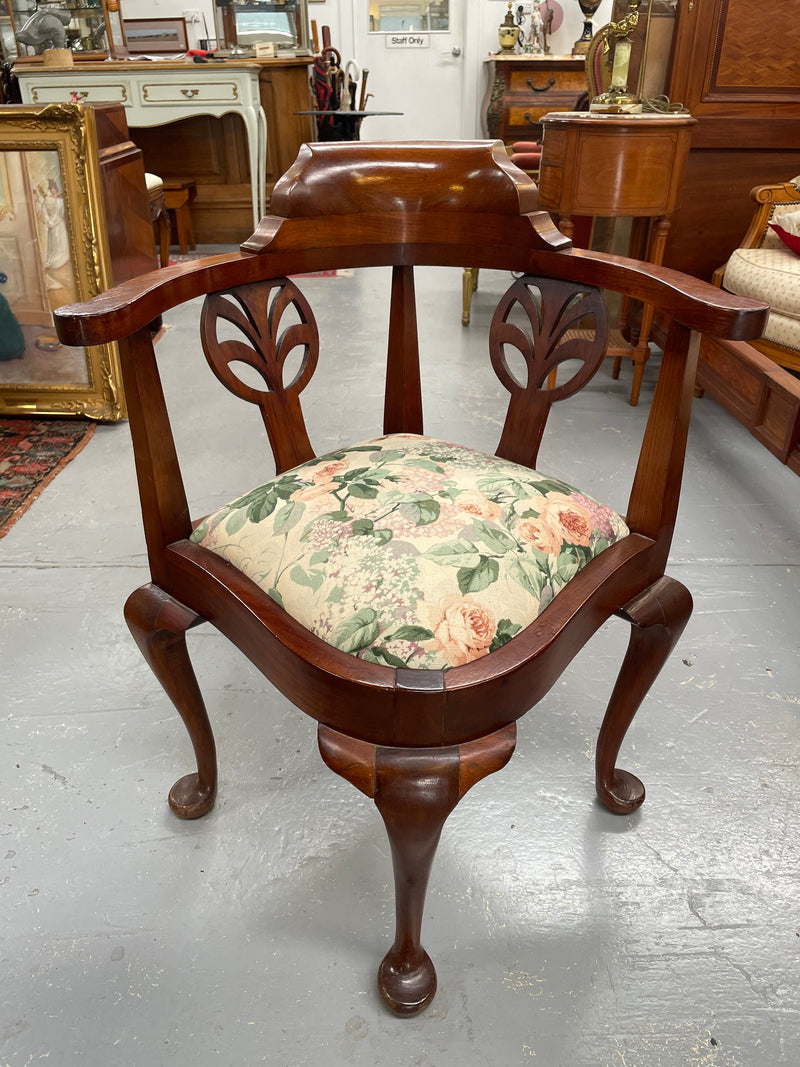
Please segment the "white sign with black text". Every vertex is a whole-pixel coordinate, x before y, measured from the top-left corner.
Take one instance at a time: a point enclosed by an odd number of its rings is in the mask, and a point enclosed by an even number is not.
[[[415,33],[387,33],[385,40],[386,48],[430,48],[430,35],[426,33]]]

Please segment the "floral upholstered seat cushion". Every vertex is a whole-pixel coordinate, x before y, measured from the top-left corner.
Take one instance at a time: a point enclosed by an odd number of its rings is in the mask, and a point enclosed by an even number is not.
[[[620,515],[562,482],[527,468],[468,448],[417,435],[395,434],[341,449],[285,472],[206,518],[193,533],[192,540],[221,556],[259,585],[305,627],[335,647],[371,662],[396,667],[436,669],[459,666],[495,651],[535,619],[565,584],[593,557],[629,532]]]

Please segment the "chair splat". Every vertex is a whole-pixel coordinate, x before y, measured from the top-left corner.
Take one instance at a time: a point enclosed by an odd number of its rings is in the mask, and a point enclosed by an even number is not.
[[[319,357],[319,334],[312,310],[299,288],[288,278],[278,279],[239,286],[234,289],[210,294],[206,297],[201,318],[201,340],[208,363],[217,378],[235,395],[260,407],[279,473],[312,458],[314,454],[307,433],[299,397],[313,376]],[[264,382],[265,389],[249,386],[236,371],[237,363],[253,368]],[[285,381],[287,360],[298,345],[302,347],[300,368],[290,381]],[[221,338],[225,322],[237,332],[235,337]],[[292,321],[291,310],[299,321]]]

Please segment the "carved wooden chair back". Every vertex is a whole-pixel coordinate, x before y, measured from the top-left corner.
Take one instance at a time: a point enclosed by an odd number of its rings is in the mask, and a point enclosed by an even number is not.
[[[375,800],[391,839],[396,889],[397,936],[380,967],[378,985],[385,1002],[400,1015],[421,1011],[435,994],[435,970],[420,941],[424,888],[446,816],[475,782],[504,765],[514,749],[516,721],[536,704],[595,630],[615,612],[631,623],[631,642],[602,725],[597,748],[596,789],[612,812],[631,812],[645,798],[641,781],[615,764],[627,727],[688,618],[692,600],[682,585],[663,575],[676,516],[700,330],[745,340],[761,333],[765,305],[735,297],[672,271],[599,253],[575,250],[538,207],[537,187],[509,161],[499,142],[322,144],[305,146],[272,195],[272,211],[238,253],[163,269],[57,313],[59,336],[70,345],[118,340],[153,581],[130,596],[125,615],[141,650],[186,723],[197,756],[197,771],[179,780],[170,792],[170,806],[184,818],[208,812],[218,788],[213,734],[186,650],[186,630],[207,619],[236,644],[291,701],[319,722],[319,744],[325,763]],[[672,321],[625,516],[534,467],[550,409],[581,389],[603,361],[607,328],[602,288],[663,308]],[[203,350],[214,373],[229,390],[261,410],[278,475],[209,517],[191,517],[148,324],[175,305],[205,294],[200,329]],[[422,263],[459,268],[465,263],[517,273],[495,311],[488,339],[488,357],[510,397],[496,455],[424,437],[414,271]],[[383,435],[316,458],[301,410],[301,395],[322,356],[314,314],[295,275],[317,270],[388,266],[392,269]],[[245,384],[239,363],[259,373],[263,385]],[[291,352],[300,348],[300,369],[287,375]],[[508,357],[512,348],[522,355],[524,372]]]

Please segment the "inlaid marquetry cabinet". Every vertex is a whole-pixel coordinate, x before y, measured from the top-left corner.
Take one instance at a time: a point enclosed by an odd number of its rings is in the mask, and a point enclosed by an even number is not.
[[[696,119],[680,208],[674,217],[664,262],[706,280],[740,243],[753,213],[748,191],[756,185],[787,181],[800,172],[800,13],[784,0],[763,0],[756,6],[749,0],[679,0],[666,90],[671,100],[684,103]]]

